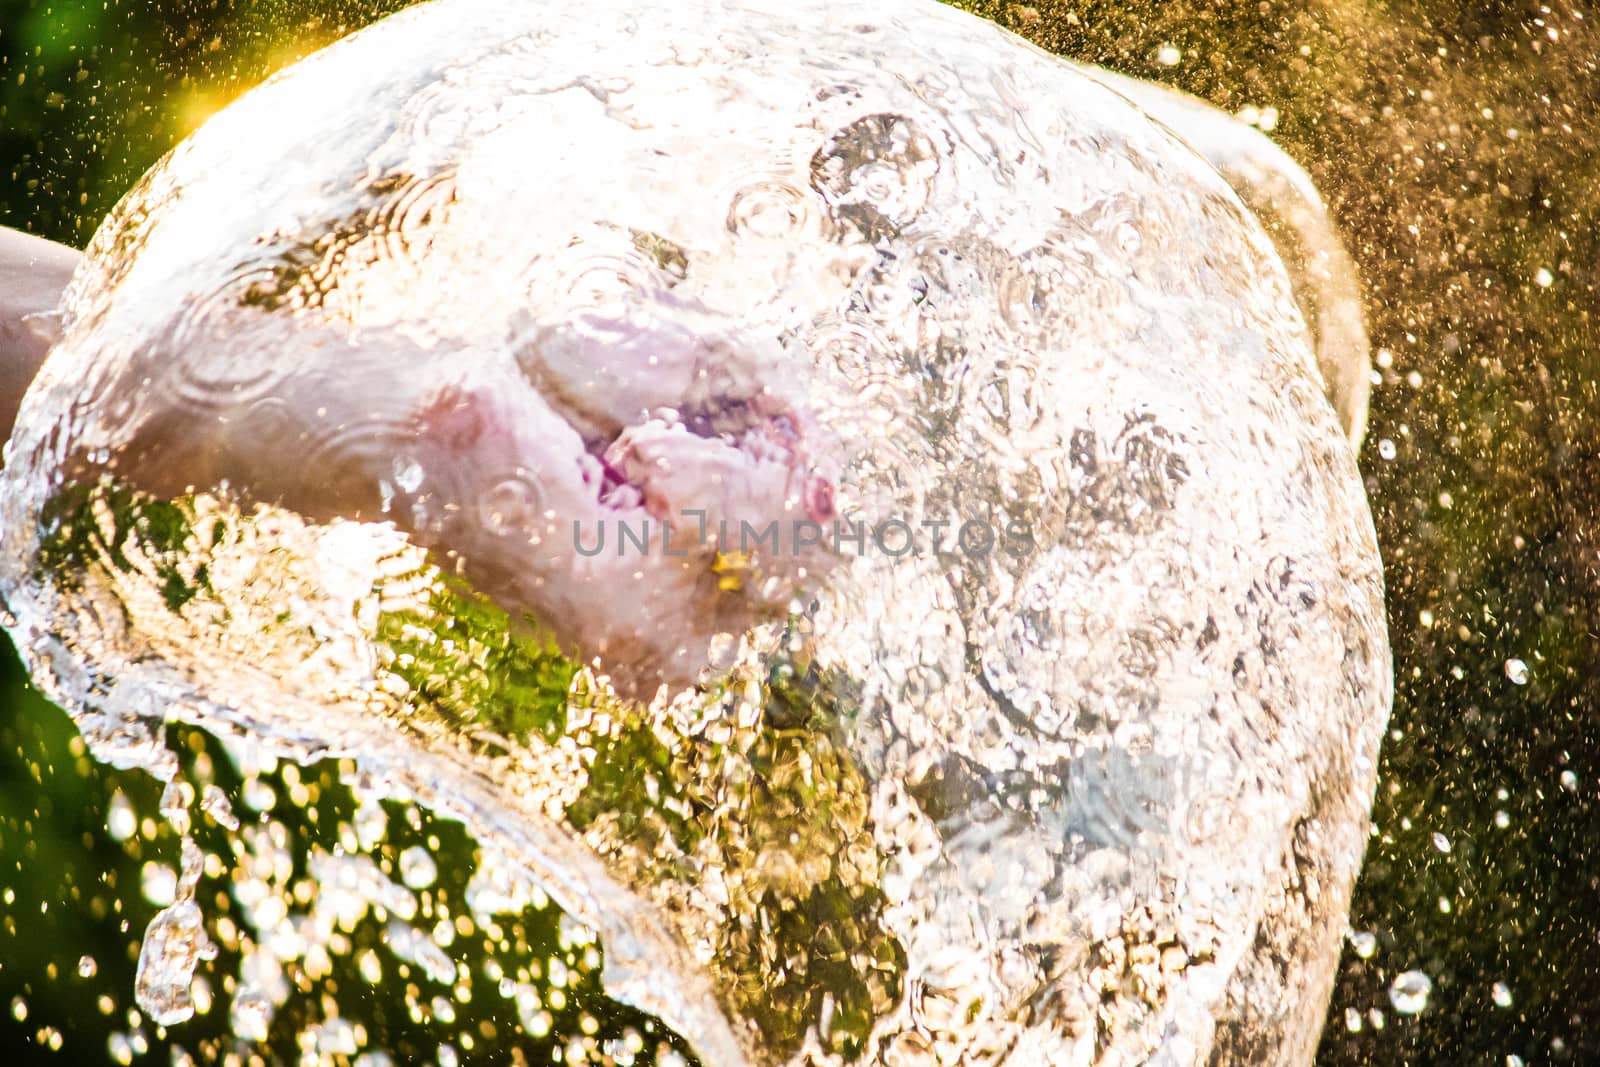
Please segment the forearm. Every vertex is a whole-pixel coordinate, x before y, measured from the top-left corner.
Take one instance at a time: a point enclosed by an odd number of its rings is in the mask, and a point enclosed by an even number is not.
[[[81,256],[75,249],[17,231],[0,227],[0,442],[9,437],[20,401],[50,346],[53,331],[48,323],[27,318],[54,310]]]

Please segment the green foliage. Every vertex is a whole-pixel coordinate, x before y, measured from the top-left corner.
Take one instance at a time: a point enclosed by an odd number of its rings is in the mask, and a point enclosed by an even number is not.
[[[425,611],[385,612],[380,619],[377,637],[394,655],[387,669],[405,681],[419,702],[435,711],[456,727],[470,722],[508,738],[539,737],[550,744],[565,730],[567,695],[578,668],[547,641],[533,624],[517,628],[505,612],[460,580],[440,575],[431,580],[429,602]]]

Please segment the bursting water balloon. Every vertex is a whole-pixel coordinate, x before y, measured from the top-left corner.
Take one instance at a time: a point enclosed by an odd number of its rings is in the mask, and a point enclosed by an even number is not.
[[[282,758],[349,757],[364,783],[460,819],[527,897],[535,889],[598,935],[609,992],[665,1020],[708,1062],[1306,1063],[1315,1047],[1361,853],[1390,684],[1380,564],[1350,440],[1365,400],[1359,320],[1310,329],[1272,240],[1207,158],[1124,94],[981,21],[920,0],[874,5],[693,0],[642,13],[629,4],[436,0],[391,18],[299,64],[224,110],[151,172],[99,231],[62,307],[62,333],[25,404],[4,474],[0,577],[13,637],[101,758],[177,775],[157,728],[173,717]],[[152,1016],[179,1026],[208,920],[187,866],[174,899],[146,939],[140,994]],[[259,1034],[287,988],[242,980],[232,1009]],[[400,926],[390,940],[427,975],[449,972]],[[409,888],[378,878],[374,891],[403,911]]]

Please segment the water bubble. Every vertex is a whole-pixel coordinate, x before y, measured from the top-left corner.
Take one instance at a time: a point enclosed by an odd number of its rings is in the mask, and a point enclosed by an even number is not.
[[[886,234],[907,224],[919,214],[929,198],[940,166],[936,146],[918,124],[907,116],[884,113],[864,117],[834,132],[811,161],[812,184],[842,217],[870,235]]]
[[[468,404],[461,417],[411,434],[400,407],[380,395],[391,387],[426,397],[459,378],[484,385],[485,395],[502,382],[508,391],[531,386],[496,364],[490,342],[516,331],[493,317],[501,304],[529,304],[545,299],[540,289],[505,276],[510,256],[462,254],[461,249],[494,253],[553,235],[541,253],[557,266],[574,258],[561,252],[573,221],[591,218],[588,192],[604,193],[598,201],[634,205],[642,219],[656,210],[647,186],[664,193],[673,232],[689,240],[697,258],[685,290],[716,295],[728,307],[755,307],[766,335],[794,340],[784,354],[797,374],[809,373],[807,322],[846,307],[881,324],[881,358],[888,382],[909,389],[915,398],[902,407],[852,396],[833,404],[839,422],[855,421],[894,431],[895,490],[920,506],[937,487],[967,488],[971,503],[1039,506],[1053,536],[1066,536],[1076,574],[997,566],[990,574],[971,557],[950,564],[971,570],[948,576],[904,566],[880,584],[863,584],[826,609],[845,617],[836,630],[818,634],[818,677],[784,684],[783,736],[764,734],[762,715],[715,715],[714,726],[691,731],[678,718],[694,718],[671,697],[577,732],[574,716],[561,714],[568,672],[517,669],[514,695],[552,688],[557,712],[530,725],[492,705],[492,684],[502,679],[485,666],[507,659],[508,637],[484,620],[491,612],[474,600],[453,619],[442,588],[416,581],[429,612],[390,610],[400,584],[366,565],[346,567],[334,590],[329,552],[306,553],[304,530],[288,512],[262,507],[258,554],[242,551],[217,562],[250,564],[249,573],[217,567],[196,605],[228,612],[169,612],[160,587],[145,599],[158,610],[163,627],[207,619],[163,646],[199,691],[167,698],[171,716],[204,726],[200,696],[216,700],[287,752],[281,777],[285,823],[247,819],[244,828],[228,826],[230,843],[247,842],[221,899],[205,889],[217,942],[226,944],[238,981],[217,975],[219,995],[232,994],[232,1037],[246,1043],[297,1026],[303,1054],[348,1057],[354,1055],[353,1031],[328,1006],[319,1022],[289,1004],[291,986],[314,1005],[317,983],[345,969],[337,958],[356,954],[352,969],[374,985],[385,979],[435,1020],[448,1022],[480,975],[472,924],[499,941],[519,920],[500,925],[458,913],[453,880],[447,897],[434,891],[417,900],[412,891],[439,879],[439,865],[458,863],[459,848],[405,847],[393,871],[363,856],[332,859],[317,851],[307,867],[300,859],[308,849],[376,850],[391,829],[376,805],[318,822],[316,815],[344,808],[344,777],[369,773],[393,780],[416,804],[457,813],[485,854],[515,844],[521,855],[505,865],[530,866],[586,904],[637,1000],[692,1021],[718,1014],[701,993],[673,991],[692,987],[696,973],[675,973],[678,922],[694,935],[693,947],[714,976],[755,994],[761,1008],[789,1001],[820,1006],[826,993],[851,984],[869,986],[871,1005],[829,998],[820,1018],[795,1015],[795,1034],[819,1034],[825,1043],[882,1039],[885,1050],[899,1025],[910,1026],[906,990],[947,983],[950,1059],[991,1059],[984,1047],[995,1039],[1030,1046],[1042,1062],[1058,1062],[1066,1051],[1046,1046],[1056,1035],[1050,1019],[990,1016],[1049,1004],[1048,1016],[1056,1014],[1057,1000],[1075,1001],[1083,985],[1071,971],[1032,974],[1036,960],[1082,959],[1079,927],[1096,927],[1095,938],[1128,936],[1145,966],[1158,959],[1163,982],[1171,978],[1173,1002],[1189,1000],[1184,973],[1191,951],[1205,960],[1249,959],[1258,905],[1252,898],[1282,850],[1277,846],[1284,819],[1306,803],[1306,769],[1349,751],[1353,734],[1375,742],[1387,687],[1346,684],[1359,673],[1375,681],[1389,672],[1374,551],[1362,544],[1341,544],[1345,522],[1305,527],[1335,552],[1304,552],[1292,578],[1285,568],[1273,568],[1270,599],[1257,606],[1248,571],[1264,561],[1244,558],[1237,546],[1261,544],[1253,518],[1287,515],[1300,545],[1299,491],[1308,477],[1323,478],[1322,464],[1306,464],[1302,428],[1265,413],[1282,410],[1268,387],[1309,368],[1300,350],[1304,329],[1282,314],[1259,324],[1273,366],[1231,368],[1228,358],[1210,358],[1283,291],[1277,257],[1261,258],[1264,247],[1253,225],[1233,234],[1239,209],[1188,217],[1217,205],[1221,188],[1209,170],[1203,183],[1188,182],[1194,159],[1142,158],[1178,147],[1169,137],[1140,138],[1141,151],[1122,159],[1125,124],[1138,116],[1120,105],[1106,122],[1098,105],[1084,113],[1088,147],[1066,149],[1076,132],[1056,118],[1073,118],[1071,94],[1036,90],[1033,80],[1021,79],[998,116],[1004,124],[988,122],[990,92],[964,93],[960,110],[948,116],[901,93],[906,81],[893,71],[891,101],[854,91],[855,72],[830,66],[820,94],[805,94],[802,138],[762,117],[749,147],[738,143],[746,112],[756,114],[766,94],[741,92],[733,108],[713,120],[719,135],[712,138],[720,152],[752,147],[799,172],[816,135],[829,137],[813,159],[810,190],[765,188],[738,199],[707,233],[696,233],[694,212],[678,216],[684,201],[669,173],[642,173],[638,193],[620,199],[607,184],[615,173],[632,171],[620,158],[584,161],[569,203],[542,194],[545,168],[498,176],[491,153],[474,163],[473,177],[492,193],[478,209],[466,201],[474,194],[464,181],[460,218],[482,220],[452,243],[439,245],[440,278],[401,293],[401,300],[384,304],[362,277],[383,273],[356,247],[375,226],[380,239],[416,231],[424,218],[443,235],[445,196],[392,201],[376,212],[366,203],[340,202],[350,182],[371,169],[371,145],[350,158],[354,175],[339,170],[347,145],[332,136],[313,164],[320,189],[306,206],[309,230],[283,218],[285,233],[260,227],[250,196],[231,196],[243,214],[228,227],[268,235],[255,245],[273,255],[291,241],[312,249],[324,237],[347,262],[320,257],[351,284],[314,288],[331,299],[324,312],[304,318],[307,338],[289,315],[255,307],[239,317],[214,374],[189,376],[187,415],[200,403],[253,406],[269,379],[249,360],[232,358],[261,354],[279,324],[304,359],[325,362],[330,374],[293,375],[273,364],[285,396],[319,419],[300,443],[290,435],[258,435],[281,441],[287,490],[309,481],[316,514],[348,514],[320,488],[355,481],[380,497],[381,482],[391,494],[427,495],[417,505],[430,521],[408,519],[402,506],[391,521],[429,538],[440,528],[470,528],[478,552],[437,552],[440,567],[457,564],[466,585],[503,567],[508,544],[519,564],[540,562],[538,554],[522,557],[533,519],[545,513],[538,489],[565,509],[566,467],[519,473],[519,428],[494,423],[495,404]],[[1248,688],[1250,708],[1318,706],[1287,759],[1246,766],[1264,803],[1237,805],[1229,771],[1216,776],[1218,790],[1199,799],[1239,818],[1193,848],[1171,809],[1190,803],[1189,767],[1261,750],[1253,714],[1229,712],[1207,728],[1201,750],[1171,759],[1171,740],[1191,736],[1183,708],[1230,700]],[[996,689],[992,703],[968,685],[974,673],[966,668],[994,619],[1023,613],[1039,631],[1012,667],[1039,703],[1067,706],[1061,695],[1083,689],[1083,720],[1074,730],[1091,743],[1106,742],[1115,758],[1074,763],[1074,775],[1067,783],[1076,792],[1058,796],[1062,762],[1079,741],[1057,732],[1041,741],[1037,723],[1010,720],[1016,703]],[[151,927],[141,960],[141,1001],[159,1023],[199,1011],[205,1002],[192,960],[201,952],[189,865],[180,879],[164,866],[146,867],[146,898],[172,905]],[[602,1017],[584,1010],[599,966],[596,929],[564,915],[560,925],[561,957],[551,958],[543,945],[509,966],[548,972],[549,1000],[531,1007],[544,1032],[565,1041],[573,1024],[592,1037]],[[1364,805],[1371,792],[1371,768],[1339,759],[1331,786],[1360,800],[1334,809],[1342,826],[1313,836],[1316,854],[1304,859],[1332,899],[1345,900],[1351,872],[1342,860],[1349,840],[1364,834]],[[1343,658],[1346,678],[1325,680],[1322,640],[1301,624],[1344,606],[1347,572],[1366,574],[1363,614],[1353,625],[1370,631]],[[1184,868],[1192,860],[1222,873],[1191,880],[1203,889],[1196,909],[1215,944],[1192,945],[1188,894],[1153,896],[1148,906],[1130,889],[1130,871],[1148,858]],[[1080,424],[1106,447],[1085,449],[1089,464],[1034,462],[1032,444],[1019,436],[1034,432],[1040,441],[1064,443],[1078,431],[1080,385],[1092,400],[1102,392],[1083,373],[1124,380],[1128,411],[1098,410]],[[362,301],[371,324],[341,322],[339,332],[386,339],[389,319],[401,320],[402,333],[435,341],[423,353],[397,345],[393,364],[346,370],[348,353],[340,336],[323,344],[316,330],[329,320],[353,315]],[[717,242],[747,246],[772,238],[791,247],[782,305],[742,284],[745,257],[718,263]],[[1251,472],[1238,487],[1249,499],[1226,502],[1219,523],[1189,513],[1189,499],[1206,490],[1179,489],[1187,473],[1242,468]],[[592,269],[572,274],[571,299],[631,307],[628,297],[640,288],[641,271]],[[806,817],[773,827],[755,813],[743,812],[755,778],[759,789],[786,790],[778,799],[819,797],[814,812],[837,817]],[[1087,1007],[1124,1049],[1125,1030],[1147,1027],[1147,1002],[1137,995]],[[621,584],[563,591],[552,600],[585,615],[633,599],[634,590]],[[444,492],[452,477],[448,456],[420,449],[477,443],[501,466],[475,465],[460,492]],[[438,1046],[444,1035],[418,1035],[406,1048],[424,1055],[431,1046],[442,1061],[478,1060],[477,1030],[464,1025],[455,1046]],[[1360,516],[1365,506],[1355,472],[1317,489],[1342,515]],[[815,712],[830,714],[838,699],[857,704],[857,683],[865,687],[861,730],[809,726]],[[900,264],[949,263],[940,270],[916,268],[915,275],[876,268],[898,281],[872,290],[851,264],[875,259]],[[152,676],[150,656],[131,646],[123,663],[97,664],[99,677],[124,677],[129,689]],[[208,256],[229,264],[256,254],[235,246],[208,248],[215,225],[202,217],[196,237],[196,275]],[[624,132],[662,129],[650,122],[657,100],[615,100],[614,115],[625,115],[636,104],[646,122],[615,124],[619,147],[644,139]],[[829,990],[791,985],[791,978],[840,969],[812,952],[863,963]],[[1189,360],[1172,361],[1168,345],[1174,336],[1202,348],[1220,373],[1186,376]],[[1188,622],[1197,597],[1209,597],[1216,616],[1201,644],[1211,650],[1193,658]],[[278,804],[260,769],[242,772],[245,805],[268,814]],[[733,361],[713,345],[684,378],[698,391]],[[997,175],[1051,175],[1061,198],[1033,196],[1035,186],[986,188]],[[1337,949],[1337,928],[1320,924],[1294,964]],[[336,824],[337,841],[313,846],[282,828],[290,820],[315,823],[319,833]],[[1179,441],[1193,414],[1219,410],[1232,423],[1215,436],[1203,421],[1193,442]],[[493,82],[463,79],[475,87],[459,106],[462,120],[472,120]],[[941,958],[930,974],[923,942],[903,947],[898,941],[926,925]],[[547,388],[542,400],[591,401],[596,390],[582,376],[573,379],[571,397]],[[379,154],[385,158],[437,158],[447,144],[412,152],[402,138]],[[210,523],[193,523],[196,545],[243,536],[243,521],[212,536]],[[163,808],[180,832],[193,800],[177,788]],[[291,766],[292,758],[343,752],[335,772]],[[435,704],[474,721],[461,738],[434,716]],[[681,152],[641,152],[647,167],[670,157],[693,157],[698,137],[684,137]],[[901,699],[881,685],[887,679],[918,676],[915,699]],[[360,504],[361,520],[345,527],[358,541],[366,538],[377,503]],[[510,103],[519,122],[537,116],[543,93]],[[283,277],[270,269],[248,282],[270,300]],[[530,423],[525,436],[557,455],[566,446]],[[760,367],[757,382],[776,404],[782,378]],[[519,884],[506,891],[536,904],[550,905],[537,886]],[[963,807],[980,813],[1003,801],[1005,817],[979,826]],[[577,826],[562,810],[580,800],[585,808],[583,837],[567,831]],[[1251,677],[1235,676],[1230,648],[1247,649]],[[707,57],[684,58],[690,83],[701,84]],[[574,1044],[570,1056],[592,1061],[603,1046],[599,1041]],[[1020,944],[1024,926],[1052,933],[1048,945]],[[849,380],[822,379],[820,400],[830,403]],[[1279,118],[1271,107],[1253,111],[1256,126],[1271,131]],[[1001,84],[1016,80],[998,63],[975,67]],[[1377,940],[1371,934],[1351,936],[1361,957],[1371,957]],[[1115,612],[1097,610],[1102,602],[1128,608],[1132,628],[1120,628]],[[6,574],[23,573],[12,544],[2,545]],[[469,905],[493,887],[489,878],[471,883],[465,893]],[[1049,98],[1050,106],[1029,129],[1030,98]],[[1105,352],[1104,367],[1053,357]],[[1128,547],[1149,553],[1150,566],[1125,567]],[[1157,57],[1164,66],[1178,65],[1183,52],[1164,44]],[[1116,424],[1126,417],[1152,430],[1117,436]],[[905,735],[907,743],[887,753],[871,738]],[[549,94],[585,99],[585,108],[612,90]],[[993,299],[997,277],[1014,280],[1004,304]],[[352,380],[366,395],[344,404],[337,395]],[[840,267],[817,277],[806,277],[819,257]],[[527,585],[552,584],[563,577],[530,572]],[[539,199],[549,201],[532,223],[522,209]],[[763,691],[770,676],[764,661],[750,688]],[[1122,902],[1086,899],[1109,885]],[[325,1004],[344,1006],[342,991],[329,984]],[[812,213],[831,230],[826,240],[811,232]],[[270,159],[264,180],[280,180],[281,159]],[[515,537],[485,545],[476,535],[501,532]],[[516,783],[496,781],[489,772],[518,771]],[[1212,935],[1209,926],[1216,904],[1227,912]],[[746,655],[736,642],[721,650],[735,661]],[[515,129],[537,144],[538,123]],[[1043,54],[1019,56],[1018,64],[1048,63]],[[1161,691],[1173,682],[1182,687],[1182,702]],[[1115,552],[1086,550],[1092,540],[1113,545]],[[509,217],[495,210],[503,201],[520,204]],[[413,993],[425,978],[446,988]],[[971,907],[973,922],[945,921]],[[1315,653],[1300,671],[1298,646]],[[1235,871],[1252,891],[1234,894]],[[1105,156],[1115,165],[1108,179],[1097,162]],[[1254,649],[1273,649],[1265,670]],[[574,432],[571,451],[593,444]],[[1127,580],[1109,593],[1098,579]],[[641,1039],[624,1042],[622,1053],[640,1051]],[[216,307],[222,321],[234,323],[232,308]],[[222,192],[236,192],[233,164]],[[831,212],[826,219],[813,207],[824,197]],[[974,158],[969,142],[975,131],[983,142]],[[717,418],[738,413],[705,403]],[[851,243],[849,258],[834,255],[842,241]],[[1141,388],[1153,368],[1159,389]],[[515,732],[529,729],[531,755]],[[875,883],[892,866],[894,885]],[[249,491],[247,468],[233,484]],[[938,441],[924,440],[924,429],[937,426]],[[1077,922],[1088,903],[1094,913],[1087,924]],[[643,621],[669,630],[670,617]],[[753,405],[746,392],[732,398],[737,405]],[[1102,711],[1125,722],[1096,722]],[[1213,790],[1210,775],[1200,775],[1201,789]],[[141,257],[131,254],[128,269],[140,270]],[[610,654],[631,657],[631,642]],[[461,965],[444,949],[455,941]],[[870,53],[850,59],[874,67]],[[529,84],[542,77],[540,69],[528,69]],[[1085,821],[1079,810],[1107,812]],[[285,124],[297,127],[303,117],[289,114]],[[149,205],[157,213],[172,213],[170,205]],[[1012,335],[1025,324],[1026,345]],[[126,548],[135,552],[139,538],[130,534]],[[950,780],[930,781],[930,767]],[[869,752],[850,747],[867,737]],[[1192,404],[1190,386],[1206,394]],[[222,805],[201,803],[215,817]],[[240,649],[249,649],[249,663],[240,664]],[[682,1064],[675,1053],[657,1062]],[[1175,721],[1162,718],[1179,703]],[[474,55],[494,45],[474,43]],[[1310,390],[1314,375],[1295,388]]]
[[[1391,984],[1389,991],[1389,999],[1396,1012],[1407,1015],[1418,1014],[1426,1009],[1432,989],[1432,980],[1421,970],[1411,970],[1398,975]]]
[[[740,188],[731,198],[726,224],[728,232],[764,239],[779,239],[810,227],[815,210],[811,194],[783,181],[767,179],[754,182]]]
[[[485,528],[496,533],[515,533],[531,530],[543,507],[542,494],[537,483],[528,476],[520,475],[502,480],[483,493],[478,502],[479,516]]]
[[[1529,679],[1529,668],[1525,661],[1519,658],[1510,658],[1505,661],[1504,670],[1507,678],[1517,685],[1526,685]]]

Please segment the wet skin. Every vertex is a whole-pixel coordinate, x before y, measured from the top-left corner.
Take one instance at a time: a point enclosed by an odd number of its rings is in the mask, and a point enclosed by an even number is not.
[[[794,523],[828,523],[833,517],[833,472],[819,451],[812,421],[770,377],[775,342],[742,334],[725,317],[657,295],[555,324],[521,324],[506,352],[426,352],[406,337],[374,329],[356,336],[321,321],[237,306],[222,337],[192,334],[181,320],[136,354],[149,388],[130,405],[151,404],[108,464],[88,463],[78,474],[93,479],[104,468],[126,483],[162,498],[225,487],[247,502],[281,504],[312,520],[391,521],[510,610],[540,626],[571,655],[596,660],[620,691],[641,697],[695,680],[719,634],[738,635],[761,621],[780,618],[833,561],[819,546],[793,544]],[[53,311],[78,254],[69,249],[6,232],[0,277],[17,277],[6,311],[7,428],[58,326]],[[261,395],[223,387],[201,404],[160,404],[160,398],[194,387],[195,368],[261,368],[270,359],[271,388]],[[783,533],[774,548],[752,556],[736,538],[743,523],[762,530],[775,522]],[[646,542],[621,550],[623,528]]]
[[[81,258],[77,250],[10,229],[0,228],[0,439],[9,437],[22,397],[44,358],[55,333],[53,316],[62,292]]]

